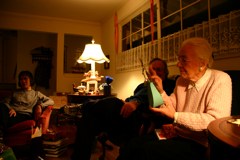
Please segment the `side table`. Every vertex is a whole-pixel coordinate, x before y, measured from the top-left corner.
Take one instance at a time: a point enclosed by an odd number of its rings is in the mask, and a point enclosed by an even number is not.
[[[83,95],[73,94],[69,94],[68,93],[67,98],[69,104],[74,103],[79,103],[77,104],[82,103],[83,103],[90,99],[102,99],[108,97],[115,96],[118,94],[113,94],[106,96],[108,95]]]
[[[239,160],[240,158],[240,127],[239,125],[228,122],[229,120],[236,119],[240,119],[240,116],[228,116],[230,117],[226,117],[215,120],[210,123],[208,127],[208,131],[209,137],[208,135],[209,140],[210,152],[210,159],[213,160]]]

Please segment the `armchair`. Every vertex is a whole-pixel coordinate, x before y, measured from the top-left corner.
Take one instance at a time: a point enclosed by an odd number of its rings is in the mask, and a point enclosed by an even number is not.
[[[20,149],[25,148],[21,146],[25,146],[29,145],[30,146],[32,139],[32,134],[35,133],[36,127],[37,126],[42,126],[40,127],[42,130],[42,134],[46,134],[47,130],[49,126],[50,117],[51,115],[53,106],[49,106],[44,109],[40,118],[37,123],[35,120],[27,120],[19,123],[7,129],[4,134],[3,137],[4,144],[8,146],[13,148],[13,150],[18,148]]]

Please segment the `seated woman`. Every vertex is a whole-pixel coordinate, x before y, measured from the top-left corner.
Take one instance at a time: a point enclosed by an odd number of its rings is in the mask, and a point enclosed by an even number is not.
[[[155,134],[140,138],[133,139],[123,148],[121,148],[118,160],[131,160],[135,159],[142,160],[155,160],[164,159],[173,160],[177,159],[192,160],[202,160],[206,159],[206,153],[208,144],[207,133],[207,127],[210,122],[221,117],[229,116],[231,111],[232,89],[231,79],[228,74],[218,70],[210,69],[213,61],[212,56],[212,50],[208,41],[202,38],[190,38],[183,42],[178,55],[178,61],[177,65],[179,68],[181,76],[178,79],[173,93],[169,97],[163,89],[162,79],[157,76],[154,70],[150,66],[150,72],[151,76],[149,77],[154,83],[156,87],[162,96],[165,104],[156,108],[149,107],[152,112],[157,115],[165,116],[173,121],[173,128],[174,136],[165,140],[159,140]]]
[[[4,103],[0,103],[0,125],[3,132],[8,128],[20,122],[33,119],[38,120],[42,113],[42,110],[46,107],[54,104],[53,100],[41,93],[41,92],[33,90],[32,87],[34,83],[32,73],[28,71],[22,71],[19,73],[18,80],[18,84],[21,88],[15,91],[11,97]]]
[[[12,126],[17,123],[34,118],[36,121],[41,116],[42,110],[43,109],[47,106],[52,105],[54,104],[53,100],[41,93],[41,92],[33,90],[32,87],[34,85],[33,76],[31,72],[27,71],[22,71],[19,73],[18,80],[18,84],[21,88],[15,91],[10,99],[4,103],[0,105],[0,125],[5,129]],[[33,110],[34,108],[37,113],[33,114]],[[35,117],[32,116],[34,115]]]

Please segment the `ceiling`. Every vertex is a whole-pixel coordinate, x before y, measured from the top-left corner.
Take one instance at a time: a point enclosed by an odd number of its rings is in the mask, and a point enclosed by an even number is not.
[[[89,21],[100,22],[107,18],[111,17],[114,13],[116,11],[128,0],[1,0],[0,5],[0,11],[14,12],[19,13],[35,15],[42,16],[47,16],[57,18],[63,18],[80,20],[85,21]]]

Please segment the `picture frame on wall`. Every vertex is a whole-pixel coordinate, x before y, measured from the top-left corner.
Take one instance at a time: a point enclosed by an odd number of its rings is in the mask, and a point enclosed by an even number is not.
[[[64,73],[78,73],[82,74],[90,70],[91,69],[91,65],[86,63],[77,63],[77,60],[81,55],[84,49],[85,45],[92,41],[92,36],[79,35],[65,34],[64,37]]]

